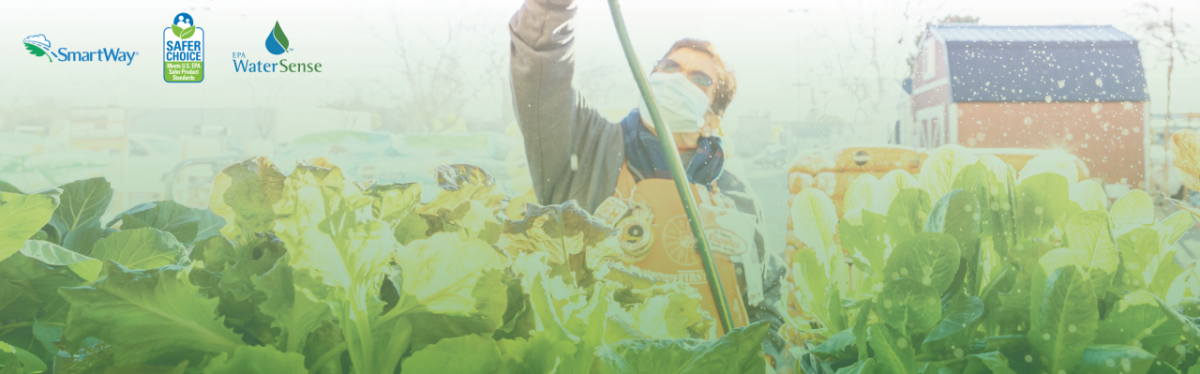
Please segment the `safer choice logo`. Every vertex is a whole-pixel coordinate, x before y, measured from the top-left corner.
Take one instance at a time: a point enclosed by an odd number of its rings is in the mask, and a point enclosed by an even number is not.
[[[164,51],[164,80],[168,83],[198,83],[204,80],[204,29],[194,26],[194,18],[187,13],[179,13],[173,20],[172,26],[163,29]]]
[[[246,52],[233,52],[232,57],[235,72],[244,73],[270,73],[274,72],[287,73],[322,73],[323,64],[308,62],[288,62],[288,59],[282,59],[278,62],[250,61],[246,56]],[[290,47],[290,42],[277,20],[265,42],[267,52],[274,55],[281,55],[294,51]]]
[[[66,62],[124,62],[128,67],[139,52],[123,51],[119,48],[102,48],[92,51],[73,51],[65,47],[59,48],[57,52],[52,50],[50,40],[43,34],[39,34],[29,36],[23,39],[24,47],[31,55],[39,57],[45,56],[51,63],[55,60]]]

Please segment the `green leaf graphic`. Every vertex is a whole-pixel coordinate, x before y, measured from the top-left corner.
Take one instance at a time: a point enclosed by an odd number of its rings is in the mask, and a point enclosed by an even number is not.
[[[174,25],[171,26],[172,32],[176,37],[181,37],[181,32],[182,34],[183,29],[178,26]]]
[[[30,54],[34,55],[39,57],[47,55],[46,51],[39,47],[35,45],[28,43],[24,43],[27,50],[29,50]],[[54,61],[48,56],[46,57],[52,62]]]
[[[196,29],[194,26],[182,30],[181,32],[180,30],[179,37],[182,39],[187,39],[193,36]]]
[[[289,42],[277,20],[273,30],[273,35],[278,43],[283,47],[285,51],[289,48]]]

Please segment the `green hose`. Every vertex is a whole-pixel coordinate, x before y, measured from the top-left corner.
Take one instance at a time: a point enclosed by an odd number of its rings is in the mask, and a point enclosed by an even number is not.
[[[656,104],[634,51],[626,29],[618,0],[608,0],[614,23],[628,62],[643,98],[648,103],[647,107],[668,162],[669,167],[685,209],[696,243],[696,250],[700,255],[704,269],[717,309],[720,321],[726,333],[735,327],[710,248],[696,210],[688,180],[682,171],[683,167],[677,153],[671,132],[661,118]]]

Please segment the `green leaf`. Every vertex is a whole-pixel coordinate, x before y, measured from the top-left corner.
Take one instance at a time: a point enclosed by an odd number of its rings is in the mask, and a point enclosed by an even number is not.
[[[1074,158],[1065,152],[1058,151],[1039,155],[1028,161],[1022,169],[1019,177],[1022,181],[1032,176],[1046,174],[1053,174],[1062,176],[1067,180],[1069,184],[1073,185],[1079,182],[1079,170]]]
[[[984,302],[976,296],[969,296],[958,290],[948,302],[945,310],[941,314],[945,317],[938,321],[936,326],[926,337],[922,345],[922,351],[930,352],[954,353],[953,350],[959,347],[967,347],[972,341],[972,333],[974,333],[984,314]]]
[[[214,178],[209,206],[212,212],[223,218],[227,224],[219,231],[226,237],[236,241],[241,236],[248,233],[259,233],[271,230],[276,216],[272,206],[280,200],[286,177],[265,157],[247,160],[226,168]]]
[[[204,369],[203,374],[304,374],[309,373],[305,367],[305,357],[297,353],[283,353],[270,346],[238,346],[231,358],[228,353],[222,353],[214,358]]]
[[[706,338],[714,321],[702,308],[703,299],[694,287],[678,282],[674,282],[655,286],[640,290],[634,289],[622,292],[622,309],[608,312],[610,317],[620,323],[624,323],[637,332],[634,336],[655,339]],[[606,338],[607,342],[615,342]]]
[[[193,26],[181,30],[178,35],[181,39],[188,39],[194,35],[196,28]]]
[[[934,288],[909,279],[902,278],[893,280],[885,284],[883,289],[874,305],[878,314],[885,323],[905,335],[922,334],[933,328],[941,318],[942,314],[940,298],[940,293]]]
[[[1107,208],[1108,199],[1103,187],[1097,182],[1089,180],[1083,180],[1069,187],[1069,198],[1073,201],[1080,205],[1081,209],[1086,211],[1091,210],[1096,210],[1105,211]]]
[[[500,352],[495,341],[489,337],[485,337],[477,335],[468,335],[460,337],[444,339],[415,353],[401,364],[401,372],[408,374],[433,373],[493,373],[499,365],[500,358]]]
[[[23,349],[8,344],[0,340],[0,364],[12,365],[17,363],[23,371],[15,370],[18,368],[6,368],[5,373],[12,373],[19,374],[23,372],[32,373],[40,373],[47,370],[47,365],[35,355]],[[6,356],[10,357],[11,359],[6,360]]]
[[[422,189],[420,183],[394,183],[396,184],[372,185],[362,193],[372,198],[372,214],[378,219],[395,224],[406,218],[413,209],[419,204]],[[287,49],[286,43],[280,43]]]
[[[109,206],[113,195],[113,191],[109,183],[103,178],[98,177],[89,179],[75,181],[59,187],[62,191],[59,197],[60,202],[49,222],[51,226],[55,229],[58,241],[62,241],[71,231],[85,227],[100,227],[100,219]]]
[[[172,32],[176,37],[180,37],[183,30],[184,29],[176,25],[172,25],[171,28]]]
[[[858,357],[859,361],[867,359],[869,349],[867,341],[868,335],[868,322],[871,317],[874,304],[873,299],[865,299],[859,308],[859,312],[855,318],[854,325],[851,330],[855,338],[855,343],[859,353]]]
[[[1051,173],[1043,173],[1025,179],[1017,186],[1016,220],[1023,238],[1042,238],[1057,224],[1065,221],[1073,215],[1081,210],[1078,204],[1069,199],[1068,182],[1064,176]]]
[[[1200,345],[1200,330],[1192,319],[1181,314],[1173,308],[1168,305],[1163,299],[1152,295],[1165,315],[1169,317],[1170,321],[1177,331],[1181,331],[1184,339],[1193,346]]]
[[[41,307],[41,304],[32,286],[25,282],[11,281],[0,278],[0,320],[13,320],[33,318]]]
[[[833,287],[830,290],[826,304],[826,308],[829,312],[829,318],[826,322],[828,323],[827,327],[833,331],[841,331],[849,327],[845,310],[843,308],[843,300],[840,293],[840,289]]]
[[[0,192],[3,192],[19,194],[24,194],[18,188],[12,185],[2,181],[0,181]],[[45,53],[43,51],[43,53],[36,56],[41,56]],[[41,48],[37,48],[39,52],[41,52]],[[31,46],[30,44],[26,43],[27,46]]]
[[[309,335],[317,330],[323,322],[332,319],[331,310],[325,302],[310,299],[302,290],[294,287],[291,267],[287,266],[288,258],[281,257],[270,271],[260,276],[255,276],[252,281],[256,289],[264,293],[265,299],[259,306],[262,312],[272,318],[272,326],[281,330],[276,339],[284,343],[279,346],[287,352],[301,352]]]
[[[913,345],[909,337],[895,331],[883,324],[874,324],[869,327],[869,340],[875,353],[874,359],[878,361],[877,372],[885,374],[918,374]]]
[[[1150,265],[1143,273],[1143,278],[1149,277],[1149,283],[1147,289],[1152,293],[1161,297],[1166,297],[1173,300],[1175,298],[1168,295],[1171,286],[1178,277],[1184,272],[1183,268],[1176,264],[1175,260],[1177,249],[1171,248],[1161,252],[1153,258]]]
[[[799,295],[798,300],[804,310],[810,313],[819,320],[827,321],[829,317],[827,306],[823,301],[828,299],[829,275],[826,268],[817,260],[815,251],[801,250],[796,252],[794,259],[794,270],[796,286],[796,291]]]
[[[1157,263],[1155,259],[1161,251],[1161,241],[1158,231],[1147,227],[1140,227],[1131,230],[1117,238],[1117,245],[1121,260],[1121,282],[1131,289],[1141,289],[1149,286],[1147,277],[1145,273]]]
[[[25,244],[20,250],[23,255],[43,262],[49,265],[58,266],[66,266],[86,281],[90,282],[96,280],[102,267],[102,261],[82,255],[55,244],[43,241],[29,240]]]
[[[624,254],[620,247],[615,231],[603,221],[590,215],[572,200],[562,204],[545,206],[530,204],[524,219],[516,221],[506,221],[496,246],[513,258],[526,254],[544,253],[549,256],[546,262],[552,269],[552,274],[570,278],[576,286],[587,287],[589,281],[595,281],[594,272],[608,261],[621,258]]]
[[[1117,272],[1120,261],[1120,256],[1107,228],[1107,214],[1103,211],[1085,211],[1075,214],[1067,223],[1065,231],[1067,241],[1070,249],[1081,254],[1083,267],[1088,273],[1093,282],[1093,287],[1098,297],[1103,297]]]
[[[893,200],[887,212],[887,221],[886,232],[894,246],[905,241],[922,231],[932,206],[930,195],[923,190],[912,188],[900,189],[900,191]]]
[[[0,262],[19,251],[27,240],[35,234],[49,221],[54,208],[54,202],[52,197],[41,195],[21,195],[4,192],[0,192]]]
[[[351,360],[360,372],[377,372],[389,364],[384,356],[378,356],[374,335],[370,319],[382,312],[383,305],[377,295],[398,246],[387,223],[372,218],[369,208],[372,199],[360,193],[346,182],[339,168],[327,169],[309,166],[298,166],[286,180],[272,214],[263,213],[260,217],[273,219],[275,233],[286,246],[295,286],[311,297],[329,304],[345,335]],[[445,278],[447,273],[456,273],[454,265],[423,269],[437,276],[426,276],[427,281],[449,283],[458,280]],[[410,278],[406,275],[405,288],[421,277]],[[407,259],[398,259],[405,271],[415,270],[402,263]],[[453,298],[459,295],[451,293],[446,297]],[[240,218],[242,224],[251,222]],[[215,213],[222,211],[214,206]]]
[[[430,229],[426,220],[417,214],[410,214],[405,216],[397,224],[393,234],[398,243],[403,245],[407,245],[414,240],[423,239],[428,237],[425,233]]]
[[[500,203],[506,196],[503,189],[492,176],[477,166],[463,164],[439,165],[437,169],[439,186],[442,190],[430,203],[419,206],[416,211],[425,214],[435,214],[442,209],[451,210],[459,206],[464,202],[472,200],[477,201],[498,213],[501,208]]]
[[[875,190],[877,190],[879,181],[876,177],[868,173],[863,173],[854,179],[847,188],[843,196],[843,204],[842,211],[847,212],[856,209],[870,210],[874,206]],[[883,215],[886,211],[876,212]]]
[[[555,373],[561,365],[561,357],[575,353],[576,347],[569,342],[549,337],[549,334],[539,333],[527,339],[521,338],[510,340],[506,339],[497,341],[497,345],[502,353],[502,368],[497,372],[505,374],[510,373],[514,374],[521,373]]]
[[[1047,261],[1046,257],[1054,257],[1056,251],[1065,251],[1060,249],[1046,255],[1034,271],[1031,291],[1032,301],[1030,310],[1031,326],[1029,334],[1031,345],[1039,353],[1043,364],[1048,372],[1071,371],[1080,362],[1084,349],[1092,343],[1095,337],[1099,318],[1097,306],[1097,298],[1092,288],[1092,283],[1085,272],[1077,264],[1070,261]]]
[[[1138,346],[1150,352],[1157,352],[1163,348],[1175,345],[1182,340],[1178,327],[1171,323],[1171,316],[1163,313],[1153,295],[1144,290],[1134,292],[1126,295],[1112,307],[1104,320],[1100,322],[1095,343],[1100,344]]]
[[[682,374],[705,373],[750,373],[759,374],[765,372],[765,362],[763,358],[762,341],[770,328],[768,323],[758,322],[749,326],[734,329],[720,339],[713,341],[701,341],[693,339],[663,340],[627,340],[615,344],[600,346],[595,354],[600,360],[600,373],[612,374],[653,373],[662,373],[666,372]]]
[[[85,338],[95,337],[113,346],[115,363],[119,365],[129,365],[161,357],[169,359],[179,356],[180,352],[195,351],[211,353],[231,352],[242,343],[241,337],[226,328],[216,313],[218,301],[197,297],[198,289],[187,280],[190,267],[168,266],[150,270],[132,270],[109,261],[105,267],[106,277],[89,286],[60,289],[59,293],[71,304],[69,323],[64,339],[77,348]],[[154,326],[153,330],[147,330],[145,326]]]
[[[872,201],[872,206],[869,210],[878,214],[885,215],[894,200],[899,194],[901,190],[911,188],[916,189],[920,189],[920,185],[916,178],[904,170],[897,169],[889,172],[883,176],[875,187],[878,194]]]
[[[117,232],[96,243],[91,255],[97,259],[103,261],[111,260],[131,269],[150,269],[174,263],[181,258],[186,248],[176,240],[174,236],[169,233],[153,228],[142,228]]]
[[[1184,234],[1192,228],[1195,223],[1191,213],[1184,211],[1178,211],[1157,224],[1154,225],[1154,229],[1159,232],[1162,243],[1161,246],[1165,248],[1175,244]]]
[[[929,193],[931,199],[939,199],[950,191],[953,182],[962,169],[977,162],[977,157],[968,153],[964,147],[957,145],[947,145],[938,148],[930,153],[929,157],[922,163],[919,178],[922,189]]]
[[[858,357],[855,338],[851,330],[847,329],[835,334],[815,347],[811,352],[823,360],[832,358],[839,360],[854,359]]]
[[[404,280],[401,285],[404,294],[413,297],[428,310],[435,313],[446,314],[466,315],[478,312],[477,301],[473,293],[482,276],[490,271],[504,269],[504,264],[501,256],[483,241],[472,238],[463,238],[457,234],[439,233],[429,238],[412,242],[396,253],[395,260],[403,270]],[[501,317],[507,304],[505,293],[494,295],[505,299],[498,303],[498,310],[492,310],[489,317],[494,321],[493,327],[499,327],[502,323]]]
[[[161,201],[140,204],[119,215],[107,226],[111,226],[118,220],[122,221],[121,230],[129,230],[148,227],[157,229],[171,233],[183,245],[189,245],[196,239],[199,229],[199,218],[192,209],[171,201]]]
[[[1113,204],[1109,212],[1114,237],[1119,237],[1136,228],[1144,227],[1155,223],[1154,207],[1153,200],[1145,191],[1139,190],[1132,190],[1127,193],[1116,200]]]
[[[885,279],[907,278],[924,285],[933,287],[940,295],[946,292],[952,282],[960,263],[959,249],[953,237],[945,234],[937,233],[923,232],[899,244],[893,251],[889,258],[885,271]]]
[[[1144,374],[1148,372],[1151,365],[1155,360],[1155,356],[1140,348],[1133,346],[1109,345],[1096,345],[1087,348],[1083,355],[1080,372],[1102,374]]]
[[[980,354],[973,354],[968,357],[967,365],[964,372],[966,374],[1019,374],[1008,366],[1008,358],[999,352],[994,351]]]
[[[868,262],[869,270],[877,276],[882,276],[884,269],[887,244],[885,237],[886,218],[882,215],[869,211],[861,211],[861,225],[853,225],[847,220],[842,220],[838,225],[838,231],[843,247],[849,251],[852,258],[859,253]]]
[[[971,192],[959,189],[950,191],[934,204],[924,227],[924,231],[941,233],[949,235],[955,239],[962,253],[962,257],[970,261],[975,258],[976,246],[980,236],[981,212],[976,196]]]
[[[62,240],[62,246],[75,252],[85,255],[90,255],[96,243],[101,240],[118,231],[110,228],[108,229],[98,226],[85,226],[69,232]]]
[[[221,217],[213,213],[211,209],[192,209],[198,218],[198,230],[194,243],[220,234],[220,230],[226,225],[226,221]]]
[[[864,360],[859,361],[852,365],[839,369],[835,374],[869,374],[875,372],[875,361],[869,358]]]
[[[35,45],[28,43],[24,43],[25,47],[30,53],[30,54],[34,55],[38,57],[45,56],[47,52]],[[3,191],[8,192],[21,193],[15,191]]]
[[[829,262],[833,251],[837,250],[834,238],[838,223],[837,212],[832,201],[820,189],[808,189],[800,191],[793,197],[791,209],[791,217],[793,224],[793,235],[801,242],[816,252],[818,261],[824,266]]]
[[[287,50],[289,46],[289,41],[279,24],[278,20],[273,29],[272,33],[274,37],[285,50]]]
[[[1001,257],[1006,257],[1016,238],[1013,217],[1013,207],[1015,203],[1014,184],[1009,181],[1009,176],[1013,173],[1010,166],[994,156],[988,155],[979,158],[976,164],[963,168],[951,188],[966,190],[974,194],[978,201],[978,206],[982,212],[980,219],[980,238],[992,237],[992,248]]]

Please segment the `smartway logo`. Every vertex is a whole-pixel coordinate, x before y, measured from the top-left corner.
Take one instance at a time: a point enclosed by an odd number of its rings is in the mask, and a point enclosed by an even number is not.
[[[287,73],[322,73],[322,63],[302,62],[288,62],[288,59],[282,59],[278,62],[250,61],[244,52],[233,52],[233,61],[235,72],[254,73],[270,73],[274,72]],[[294,50],[290,48],[290,42],[277,20],[264,43],[268,53],[275,55],[282,55]]]
[[[169,83],[198,83],[204,80],[204,29],[194,26],[194,19],[187,13],[179,13],[173,20],[173,26],[163,29],[164,51],[164,80]]]
[[[28,36],[23,41],[26,49],[32,55],[39,57],[46,56],[51,63],[55,60],[66,62],[124,62],[127,66],[131,64],[135,56],[139,54],[139,52],[123,51],[119,48],[102,48],[92,51],[90,50],[86,51],[70,50],[65,47],[59,48],[56,52],[51,49],[51,42],[45,35],[41,34]]]

